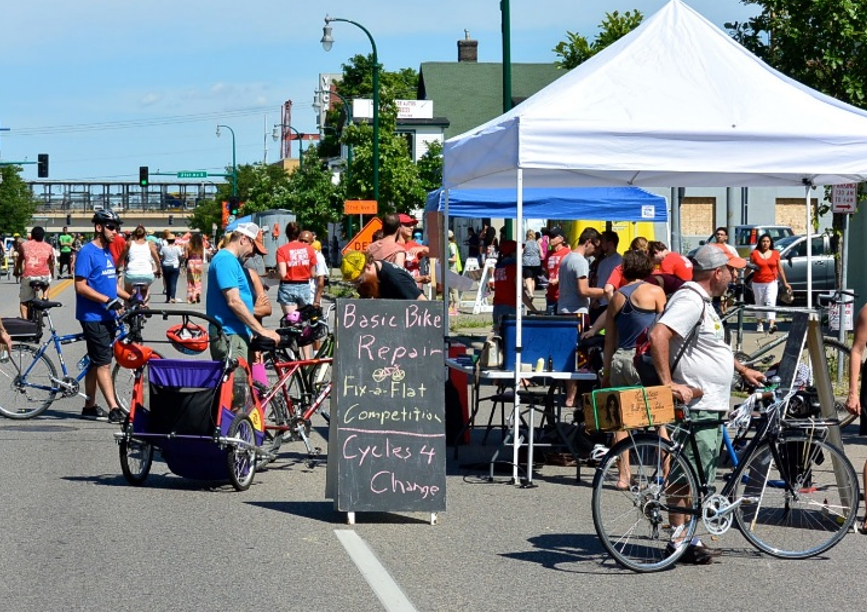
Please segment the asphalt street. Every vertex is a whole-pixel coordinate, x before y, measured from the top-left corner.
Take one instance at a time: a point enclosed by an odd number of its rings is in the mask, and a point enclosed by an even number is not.
[[[243,493],[226,484],[191,481],[173,475],[157,460],[145,487],[130,487],[122,477],[112,425],[79,420],[82,398],[58,400],[44,416],[27,421],[0,420],[0,609],[14,611],[73,610],[248,610],[257,609],[373,611],[388,609],[445,610],[680,610],[696,607],[703,610],[792,609],[855,609],[867,594],[859,575],[867,565],[867,537],[852,533],[826,555],[803,561],[781,561],[755,551],[735,529],[710,544],[724,551],[718,562],[708,566],[680,566],[660,574],[639,575],[621,569],[608,558],[597,541],[590,512],[592,468],[582,468],[582,481],[576,482],[574,468],[545,465],[536,473],[536,488],[515,487],[504,472],[489,483],[483,476],[498,437],[481,447],[479,431],[474,444],[448,456],[447,509],[431,527],[427,515],[408,513],[361,513],[352,527],[324,496],[326,463],[308,466],[301,442],[284,445],[280,458]],[[55,323],[62,332],[78,332],[71,286],[51,296],[65,304],[55,311]],[[844,433],[846,451],[860,473],[867,451],[855,425]],[[0,315],[17,314],[17,284],[0,278]],[[153,317],[146,326],[145,336],[160,339],[168,323]],[[82,344],[65,346],[67,364],[75,364],[84,352]],[[317,444],[327,447],[325,421],[314,422]],[[358,555],[359,541],[373,556]],[[159,306],[159,287],[151,305]]]

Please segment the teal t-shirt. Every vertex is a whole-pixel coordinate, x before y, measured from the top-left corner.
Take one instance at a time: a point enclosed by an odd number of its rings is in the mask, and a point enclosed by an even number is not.
[[[253,313],[254,304],[252,292],[246,275],[239,261],[232,252],[226,249],[222,249],[213,257],[208,270],[208,278],[206,298],[206,313],[219,321],[227,335],[240,335],[250,339],[250,330],[230,309],[222,292],[227,289],[235,288],[239,290],[240,296],[250,313]]]

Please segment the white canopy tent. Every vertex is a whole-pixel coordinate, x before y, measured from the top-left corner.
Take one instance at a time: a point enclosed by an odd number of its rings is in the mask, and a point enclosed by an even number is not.
[[[867,181],[867,112],[810,89],[768,66],[680,0],[672,0],[638,28],[500,117],[444,143],[443,189],[516,187],[518,225],[523,217],[522,192],[527,187],[610,186],[674,187],[805,186],[808,256],[810,224],[809,191],[813,186]],[[521,322],[517,321],[518,355],[516,384],[519,378]]]

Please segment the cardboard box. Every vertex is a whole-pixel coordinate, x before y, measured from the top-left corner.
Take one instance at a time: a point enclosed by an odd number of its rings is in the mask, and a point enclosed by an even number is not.
[[[640,428],[668,423],[675,420],[673,396],[669,387],[665,386],[599,389],[583,395],[583,410],[585,418],[585,427],[587,431],[614,431]]]

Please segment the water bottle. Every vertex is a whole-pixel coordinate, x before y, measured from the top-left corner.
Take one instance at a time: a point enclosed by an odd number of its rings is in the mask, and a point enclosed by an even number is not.
[[[9,361],[10,355],[9,356],[8,346],[4,345],[0,345],[0,363],[5,363]]]
[[[77,368],[79,371],[83,371],[87,368],[90,363],[90,359],[88,355],[84,355],[77,363]]]

